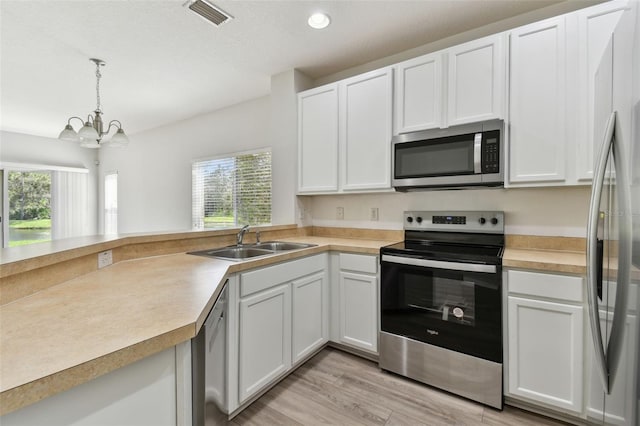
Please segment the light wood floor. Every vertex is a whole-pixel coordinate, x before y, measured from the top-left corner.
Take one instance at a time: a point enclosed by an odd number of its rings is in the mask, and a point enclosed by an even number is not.
[[[246,425],[316,425],[320,424],[345,425],[506,425],[512,426],[559,425],[566,424],[506,406],[502,412],[380,370],[377,364],[332,348],[326,348],[277,385],[232,420],[233,426]]]

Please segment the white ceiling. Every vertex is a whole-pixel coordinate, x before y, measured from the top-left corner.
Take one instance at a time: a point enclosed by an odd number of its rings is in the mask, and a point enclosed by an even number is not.
[[[55,0],[0,0],[0,63],[1,129],[56,138],[71,115],[87,116],[96,107],[95,66],[87,58],[94,57],[107,61],[101,82],[101,101],[105,120],[119,119],[127,133],[132,134],[268,94],[271,75],[296,68],[316,79],[361,64],[554,3],[560,0],[338,1],[264,1],[218,0],[213,2],[234,17],[229,23],[216,27],[184,7],[185,0],[152,1],[148,0],[121,1],[89,0],[63,1]],[[307,16],[319,9],[331,15],[332,23],[325,31],[313,30],[306,25]]]

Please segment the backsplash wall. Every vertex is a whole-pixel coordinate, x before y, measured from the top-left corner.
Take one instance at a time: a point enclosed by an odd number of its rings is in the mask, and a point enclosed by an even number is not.
[[[299,218],[299,222],[311,223],[316,226],[348,227],[382,229],[402,229],[402,213],[407,210],[500,210],[505,212],[505,225],[507,234],[584,237],[586,233],[587,215],[590,193],[590,186],[574,187],[493,189],[429,191],[402,193],[323,195],[300,197],[304,206],[303,218]],[[378,221],[371,220],[371,208],[378,208]],[[337,219],[337,207],[344,208],[344,219]]]

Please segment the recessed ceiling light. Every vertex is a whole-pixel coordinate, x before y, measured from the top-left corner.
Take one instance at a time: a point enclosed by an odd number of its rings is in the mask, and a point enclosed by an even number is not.
[[[327,27],[330,23],[330,18],[327,14],[321,13],[314,13],[309,17],[308,22],[309,26],[315,29],[323,29]]]

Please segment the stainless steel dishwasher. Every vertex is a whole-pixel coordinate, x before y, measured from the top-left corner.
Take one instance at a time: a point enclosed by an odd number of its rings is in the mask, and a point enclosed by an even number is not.
[[[203,426],[224,425],[228,423],[227,394],[226,396],[227,382],[227,312],[228,298],[227,294],[228,280],[219,295],[202,328],[196,337],[192,341],[192,420],[194,426]]]

